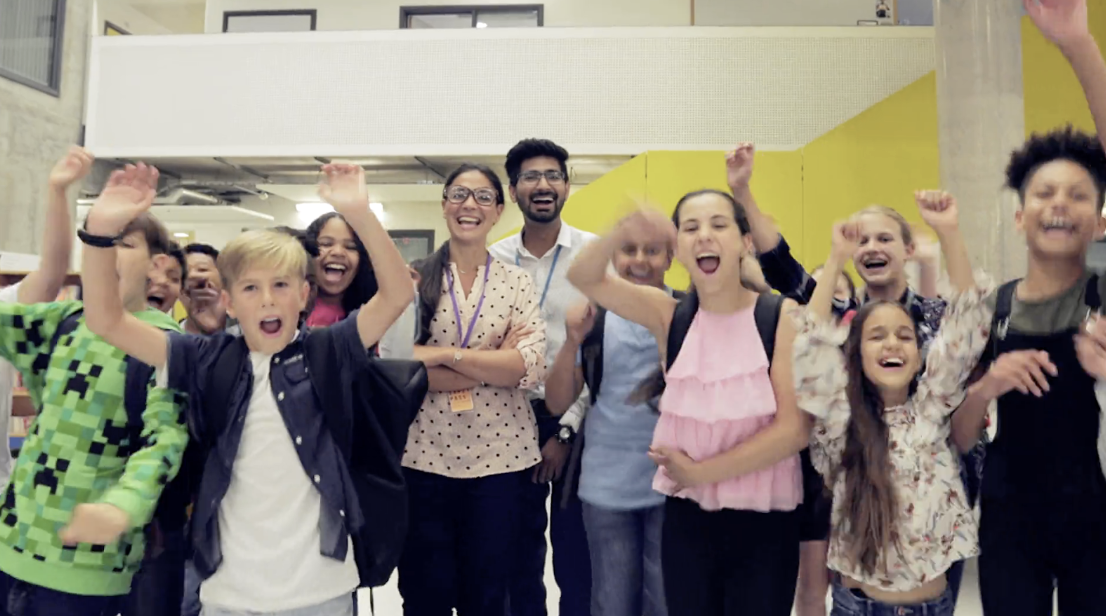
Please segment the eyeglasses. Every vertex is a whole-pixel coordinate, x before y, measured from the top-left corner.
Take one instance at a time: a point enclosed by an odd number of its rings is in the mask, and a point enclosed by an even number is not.
[[[497,191],[491,188],[480,188],[473,190],[463,186],[453,186],[443,190],[443,197],[452,204],[463,204],[472,196],[478,205],[487,207],[497,204],[499,195]]]
[[[561,183],[567,181],[567,174],[558,170],[545,170],[547,171],[530,170],[519,174],[518,179],[521,182],[527,184],[537,184],[543,176],[550,184]]]

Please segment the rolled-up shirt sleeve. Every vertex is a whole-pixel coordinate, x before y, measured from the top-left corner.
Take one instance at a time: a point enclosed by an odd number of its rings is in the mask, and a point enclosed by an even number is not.
[[[519,343],[518,350],[522,355],[527,372],[519,384],[520,389],[533,389],[544,382],[547,367],[545,359],[546,341],[546,326],[541,314],[539,300],[535,293],[533,279],[526,273],[521,270],[517,270],[519,274],[516,297],[510,313],[508,331],[523,327],[530,329],[531,333]]]

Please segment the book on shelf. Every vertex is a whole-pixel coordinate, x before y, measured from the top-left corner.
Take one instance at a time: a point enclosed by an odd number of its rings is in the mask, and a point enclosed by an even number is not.
[[[11,420],[9,430],[9,437],[26,437],[34,420],[34,417],[12,417]]]

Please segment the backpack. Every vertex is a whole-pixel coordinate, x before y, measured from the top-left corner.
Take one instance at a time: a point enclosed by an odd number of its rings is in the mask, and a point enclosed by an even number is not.
[[[598,306],[593,327],[584,339],[581,345],[582,370],[585,384],[589,387],[590,403],[594,405],[598,396],[603,376],[603,354],[605,318],[608,310]],[[683,300],[688,294],[678,291],[673,291],[673,297],[678,301]]]
[[[754,321],[769,363],[769,369],[773,360],[776,332],[784,300],[783,296],[770,293],[763,293],[758,296],[754,309]],[[666,362],[666,370],[674,364],[699,307],[699,300],[696,293],[690,293],[678,303],[671,322],[668,338]]]
[[[187,507],[190,503],[194,474],[185,469],[196,456],[195,447],[186,447],[177,476],[165,486],[147,530],[150,549],[147,553],[152,557],[162,548],[159,531],[182,529],[187,521]],[[127,419],[128,440],[130,444],[127,456],[140,449],[142,441],[143,415],[146,408],[148,387],[155,374],[155,368],[128,355],[124,358],[125,376],[123,401]],[[52,355],[62,337],[73,334],[80,324],[83,313],[83,307],[66,316],[59,324],[51,339],[49,350]]]
[[[369,369],[360,374],[351,391],[327,386],[318,379],[323,375],[338,374],[343,368],[326,344],[327,338],[307,334],[304,344],[304,356],[315,397],[323,416],[323,421],[347,467],[364,521],[360,528],[349,528],[362,587],[384,586],[397,565],[406,534],[408,519],[407,490],[400,461],[407,441],[407,434],[428,392],[428,374],[423,362],[378,358],[370,351]],[[242,372],[248,371],[249,351],[243,338],[239,337],[226,346],[212,365],[203,399],[205,416],[199,427],[201,441],[208,447],[213,447],[219,435],[225,434],[233,391]],[[350,401],[371,400],[372,406],[383,411],[352,416]]]

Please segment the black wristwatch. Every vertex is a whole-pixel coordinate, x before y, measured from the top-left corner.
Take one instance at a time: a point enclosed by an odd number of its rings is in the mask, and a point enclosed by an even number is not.
[[[558,441],[563,444],[571,444],[576,434],[572,428],[568,426],[562,426],[559,430],[556,436]]]
[[[119,240],[118,236],[113,237],[96,235],[89,233],[83,228],[79,228],[76,233],[81,242],[89,246],[99,248],[110,248],[116,245]]]

